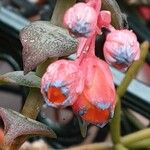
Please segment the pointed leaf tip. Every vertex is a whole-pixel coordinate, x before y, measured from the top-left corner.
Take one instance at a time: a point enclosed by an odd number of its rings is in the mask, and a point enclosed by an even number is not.
[[[39,135],[46,136],[51,138],[55,138],[57,137],[53,130],[49,128],[44,124],[26,117],[10,109],[5,109],[1,107],[0,108],[0,117],[4,123],[4,131],[5,135],[4,139],[4,146],[12,144],[13,141],[18,137],[19,137],[23,136],[27,138],[35,135]]]

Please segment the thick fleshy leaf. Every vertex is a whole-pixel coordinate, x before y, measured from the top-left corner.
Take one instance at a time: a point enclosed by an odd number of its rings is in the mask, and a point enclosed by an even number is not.
[[[13,84],[25,86],[31,87],[35,87],[39,88],[40,86],[40,82],[41,78],[37,76],[36,76],[34,72],[30,72],[29,74],[25,75],[24,75],[23,71],[13,71],[15,72],[11,72],[1,75],[0,76],[0,85],[3,84]]]
[[[68,31],[62,28],[51,24],[47,21],[36,21],[27,26],[21,31],[20,36],[21,41],[23,46],[23,57],[24,73],[27,73],[32,70],[39,64],[47,59],[47,58],[60,57],[69,55],[75,52],[78,44],[77,40],[69,35]]]
[[[4,146],[7,145],[11,145],[17,137],[22,137],[20,136],[29,137],[35,135],[41,135],[46,136],[52,138],[56,138],[56,135],[53,130],[50,129],[45,125],[41,123],[26,117],[10,109],[5,109],[0,107],[0,117],[4,124],[4,134],[5,132],[4,139]]]

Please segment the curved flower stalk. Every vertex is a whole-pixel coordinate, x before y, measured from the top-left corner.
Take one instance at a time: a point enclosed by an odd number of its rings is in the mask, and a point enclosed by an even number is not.
[[[104,46],[104,55],[107,62],[118,69],[122,71],[124,71],[131,65],[134,60],[138,60],[140,56],[140,50],[139,43],[138,43],[136,35],[131,31],[124,29],[126,30],[114,30],[110,32],[107,36]]]

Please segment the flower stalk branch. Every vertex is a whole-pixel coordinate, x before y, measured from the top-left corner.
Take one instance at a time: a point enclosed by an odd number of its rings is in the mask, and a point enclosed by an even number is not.
[[[117,89],[117,104],[116,106],[114,118],[113,118],[111,123],[110,126],[111,133],[113,142],[114,144],[119,143],[120,143],[120,123],[121,117],[120,119],[121,115],[120,117],[121,111],[121,105],[120,98],[122,98],[126,91],[130,83],[135,76],[142,65],[144,64],[146,56],[147,56],[149,49],[149,44],[148,42],[144,42],[141,46],[141,55],[139,60],[134,62],[128,70],[125,76],[120,85]]]

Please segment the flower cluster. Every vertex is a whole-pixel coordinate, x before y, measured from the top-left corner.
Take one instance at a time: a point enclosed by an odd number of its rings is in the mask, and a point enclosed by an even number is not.
[[[137,41],[136,37],[132,31],[124,30],[115,30],[111,25],[111,13],[104,10],[100,11],[101,5],[101,0],[86,0],[85,3],[77,3],[66,12],[64,18],[64,24],[71,34],[77,37],[79,41],[79,44],[77,50],[76,58],[74,61],[68,60],[59,60],[53,63],[48,67],[46,72],[42,78],[41,85],[41,91],[47,104],[50,106],[58,108],[63,108],[69,106],[71,106],[74,112],[78,115],[85,121],[89,123],[93,124],[99,127],[103,127],[113,117],[116,101],[116,94],[111,71],[110,71],[108,63],[122,70],[126,68],[131,64],[133,60],[137,60],[139,57],[139,45]],[[101,33],[101,28],[104,27],[110,30],[104,45],[104,54],[106,61],[101,60],[95,56],[95,43],[96,35]]]

